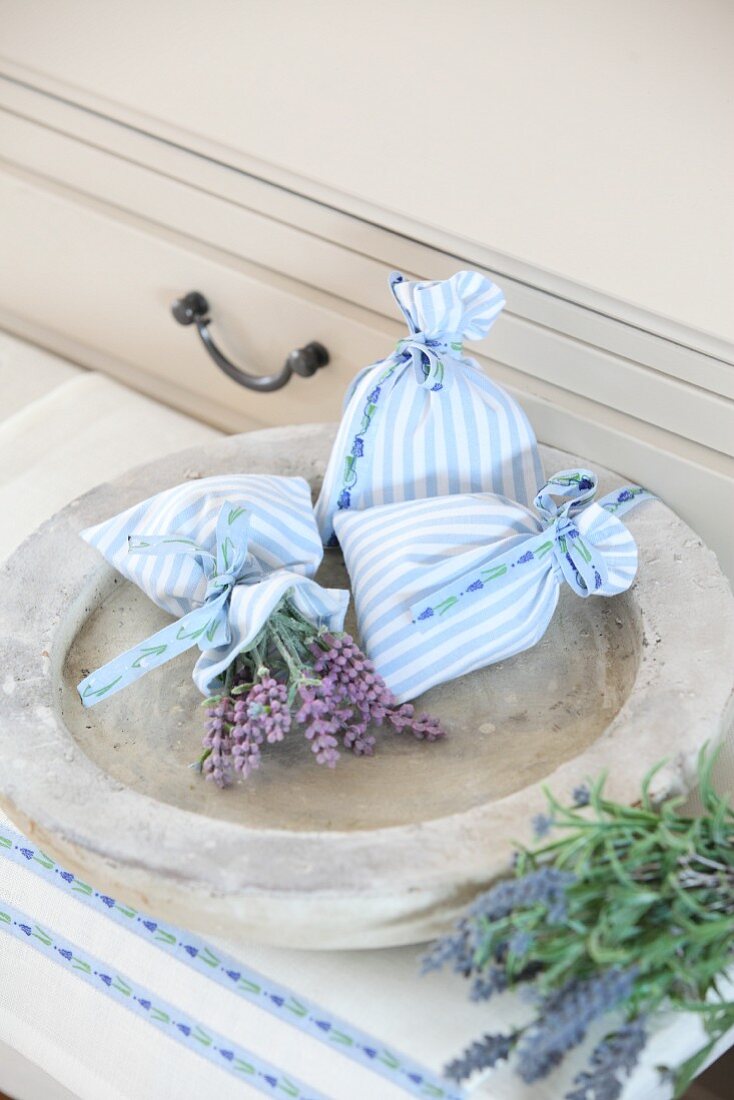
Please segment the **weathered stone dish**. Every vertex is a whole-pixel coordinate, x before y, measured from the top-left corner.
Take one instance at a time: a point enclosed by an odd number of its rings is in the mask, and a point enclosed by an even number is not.
[[[635,800],[643,774],[663,756],[669,760],[652,785],[656,797],[691,787],[699,748],[720,738],[730,715],[734,661],[734,619],[732,595],[713,555],[687,526],[661,503],[647,504],[626,518],[640,545],[639,577],[631,592],[612,600],[581,600],[568,590],[542,643],[527,653],[430,692],[418,703],[441,717],[451,733],[446,742],[431,745],[385,734],[373,759],[344,755],[335,771],[316,767],[302,737],[272,748],[259,775],[222,794],[187,767],[197,753],[203,716],[190,676],[191,652],[90,711],[81,709],[75,687],[84,674],[163,625],[167,617],[78,538],[79,530],[186,478],[231,471],[303,474],[316,487],[328,456],[332,429],[310,426],[252,433],[174,455],[93,490],[51,519],[19,549],[3,570],[0,588],[0,801],[19,828],[100,890],[192,929],[236,939],[319,948],[374,947],[426,940],[444,928],[468,900],[504,869],[514,839],[529,840],[531,817],[544,809],[542,783],[564,797],[581,781],[609,768],[609,792],[622,800]],[[319,578],[334,586],[348,583],[339,552],[328,552]],[[548,471],[579,464],[579,459],[545,447],[544,461]],[[603,493],[625,480],[597,467]]]

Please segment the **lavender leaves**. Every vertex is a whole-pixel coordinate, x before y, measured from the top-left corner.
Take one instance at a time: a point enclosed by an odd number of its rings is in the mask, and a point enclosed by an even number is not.
[[[470,998],[481,1001],[522,985],[534,1002],[534,1016],[528,1024],[505,1035],[485,1035],[445,1068],[448,1076],[459,1082],[508,1058],[521,1078],[529,1084],[544,1077],[584,1040],[592,1023],[610,1017],[615,1026],[594,1048],[587,1068],[577,1075],[564,1100],[617,1100],[644,1047],[650,1020],[658,1010],[673,1008],[701,1015],[711,1041],[676,1069],[663,1071],[673,1080],[676,1097],[682,1094],[718,1040],[734,1023],[734,1005],[720,997],[716,982],[734,962],[734,811],[712,788],[711,771],[716,754],[700,754],[700,792],[705,811],[698,819],[680,814],[680,798],[654,805],[648,792],[655,769],[647,776],[639,804],[627,807],[604,798],[604,780],[574,790],[569,808],[548,794],[549,810],[536,834],[549,837],[543,845],[516,853],[513,877],[500,882],[476,900],[452,932],[437,942],[424,960],[424,971],[450,966],[470,982]]]

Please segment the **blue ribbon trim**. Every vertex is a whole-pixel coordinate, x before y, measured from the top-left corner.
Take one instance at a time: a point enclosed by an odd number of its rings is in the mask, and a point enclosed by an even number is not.
[[[583,598],[596,594],[607,594],[609,572],[603,551],[582,537],[574,517],[592,502],[597,490],[597,477],[589,470],[568,470],[554,475],[539,492],[533,503],[547,525],[542,531],[525,539],[506,553],[490,557],[482,564],[472,566],[471,570],[438,587],[430,595],[415,602],[410,609],[413,623],[421,630],[428,630],[467,598],[479,599],[489,591],[496,592],[516,579],[514,569],[537,568],[539,562],[557,570],[576,593]],[[604,497],[595,505],[618,517],[644,501],[657,499],[639,486],[628,486]],[[562,503],[557,505],[553,497],[561,497]]]
[[[103,993],[169,1037],[263,1094],[293,1100],[329,1100],[323,1094],[293,1078],[255,1054],[193,1019],[187,1014],[78,946],[60,937],[55,931],[35,923],[34,918],[0,900],[0,930],[32,948],[73,974],[97,991]]]
[[[235,957],[211,947],[200,937],[158,920],[95,890],[88,884],[63,868],[15,830],[0,824],[0,856],[32,872],[42,879],[214,982],[382,1077],[400,1086],[408,1093],[424,1100],[464,1100],[464,1091],[442,1080],[418,1064],[310,1000],[248,967]]]

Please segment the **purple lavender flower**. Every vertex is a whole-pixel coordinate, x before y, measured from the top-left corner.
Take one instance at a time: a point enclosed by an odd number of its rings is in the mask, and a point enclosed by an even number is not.
[[[364,454],[364,439],[360,436],[356,436],[353,441],[351,453],[353,457],[362,457]]]
[[[351,506],[351,498],[350,491],[346,489],[343,489],[340,494],[337,503],[337,507],[340,509],[349,509]]]
[[[265,739],[270,743],[282,741],[285,735],[289,732],[291,725],[291,716],[288,704],[288,694],[286,686],[271,676],[267,676],[254,685],[244,700],[244,710],[249,721],[257,723],[262,729]],[[239,702],[234,709],[238,713]]]
[[[261,759],[261,748],[264,738],[264,734],[260,723],[255,719],[249,719],[242,709],[238,715],[239,720],[236,727],[236,740],[232,748],[233,764],[236,771],[244,778],[248,778],[253,772],[259,768]]]
[[[261,746],[265,740],[270,743],[281,741],[291,728],[291,716],[287,698],[287,687],[267,674],[252,687],[247,695],[238,699],[233,708],[234,719],[231,733],[233,766],[245,779],[260,766]]]
[[[338,742],[334,735],[339,729],[339,721],[332,715],[337,702],[330,696],[327,684],[323,681],[320,686],[300,686],[299,691],[302,704],[296,716],[298,722],[305,726],[304,735],[311,743],[311,747],[317,762],[333,768],[339,759]]]
[[[374,725],[388,724],[396,731],[408,730],[419,740],[434,741],[445,734],[438,720],[426,714],[416,715],[410,704],[399,705],[373,665],[348,634],[316,634],[315,627],[286,602],[273,613],[273,622],[251,654],[240,660],[236,672],[228,674],[226,691],[233,693],[216,698],[208,710],[201,770],[221,787],[230,784],[238,773],[245,779],[260,766],[263,744],[281,742],[291,729],[294,721],[300,725],[317,762],[333,768],[338,760],[340,743],[356,755],[371,755],[375,749]],[[272,660],[276,675],[271,674],[263,664]]]
[[[590,792],[588,787],[586,784],[582,784],[573,789],[572,793],[573,803],[575,807],[581,808],[590,804]]]
[[[438,720],[426,714],[416,715],[411,704],[397,705],[392,693],[374,668],[373,664],[358,647],[350,635],[324,635],[323,641],[329,648],[325,650],[315,642],[311,647],[314,660],[313,670],[328,687],[328,693],[334,704],[355,708],[360,718],[349,726],[349,732],[345,736],[345,744],[357,752],[366,753],[366,745],[374,745],[374,739],[367,738],[366,731],[369,724],[381,725],[387,720],[398,733],[408,729],[419,740],[435,741],[446,734]]]
[[[561,871],[552,867],[543,867],[519,878],[501,881],[474,901],[469,911],[469,915],[474,918],[486,917],[490,920],[498,920],[508,916],[515,910],[530,908],[537,904],[542,904],[554,912],[557,918],[563,919],[561,914],[565,915],[565,890],[576,882],[576,878],[572,873]]]
[[[554,824],[553,818],[544,814],[537,814],[532,818],[532,823],[535,836],[540,839],[546,836],[550,831]]]
[[[206,732],[201,745],[210,751],[203,762],[202,769],[206,777],[216,783],[221,788],[231,783],[233,766],[231,729],[235,720],[233,700],[225,697],[206,711],[208,717],[205,727]]]
[[[631,1073],[637,1063],[647,1040],[644,1020],[638,1019],[626,1024],[615,1033],[604,1038],[596,1047],[591,1056],[589,1069],[578,1074],[574,1079],[574,1085],[579,1086],[566,1094],[565,1100],[617,1100],[621,1096],[624,1085],[623,1078]]]
[[[617,499],[618,503],[623,503],[628,501],[632,499],[633,494],[629,489],[624,489],[618,494]]]
[[[560,989],[546,997],[541,1006],[541,1015],[525,1032],[517,1050],[517,1071],[524,1081],[529,1084],[547,1075],[562,1059],[568,1051],[583,1041],[589,1026],[594,1020],[615,1008],[631,994],[637,972],[635,968],[624,970],[615,967],[584,980],[573,979]]]
[[[498,1033],[496,1034],[486,1034],[481,1040],[473,1042],[464,1052],[461,1057],[449,1063],[445,1068],[444,1072],[446,1077],[457,1082],[464,1081],[474,1074],[485,1070],[508,1058],[517,1040],[517,1036],[513,1034],[506,1035]]]
[[[527,931],[517,930],[510,939],[508,943],[509,950],[514,954],[519,956],[527,953],[533,943],[533,938]]]
[[[367,721],[356,721],[345,727],[343,735],[343,739],[345,747],[351,750],[356,756],[367,755],[373,755],[376,742],[376,738],[367,732]]]
[[[504,992],[509,986],[509,980],[506,970],[498,965],[492,963],[487,970],[476,977],[472,983],[469,996],[471,1000],[476,1002],[489,1000],[494,994]]]
[[[445,732],[438,719],[425,713],[415,716],[413,704],[406,703],[388,712],[387,718],[392,726],[399,732],[408,729],[417,740],[435,741],[445,736]]]
[[[447,963],[452,963],[454,972],[467,975],[471,973],[473,966],[473,953],[470,945],[467,921],[462,920],[451,933],[446,934],[433,944],[430,950],[421,960],[421,970],[423,974],[442,969]]]

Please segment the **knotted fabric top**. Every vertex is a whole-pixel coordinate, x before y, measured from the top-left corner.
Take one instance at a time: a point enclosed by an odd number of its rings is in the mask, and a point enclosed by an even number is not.
[[[637,547],[619,516],[651,495],[637,486],[625,487],[594,504],[597,480],[591,471],[579,469],[559,472],[546,483],[534,500],[535,512],[504,497],[491,494],[467,494],[338,514],[334,522],[351,578],[359,625],[366,651],[399,700],[408,700],[436,685],[529,648],[542,638],[557,604],[560,586],[564,581],[581,597],[615,595],[630,587],[637,569]]]
[[[460,271],[448,279],[439,281],[407,281],[398,271],[390,274],[390,286],[396,301],[404,315],[411,334],[422,333],[428,338],[439,338],[446,342],[484,339],[505,304],[505,297],[500,288],[484,275],[474,271]]]
[[[323,589],[310,578],[321,562],[322,550],[312,511],[309,486],[303,479],[254,475],[238,475],[197,480],[161,493],[82,533],[83,538],[103,553],[108,562],[137,585],[161,607],[179,619],[93,673],[78,686],[84,706],[92,706],[195,644],[202,651],[192,675],[198,688],[208,694],[238,654],[252,646],[268,617],[286,594],[313,624],[341,630],[349,597],[346,591]]]
[[[390,287],[408,325],[410,335],[398,342],[395,355],[397,360],[408,358],[412,363],[417,384],[432,389],[441,389],[449,380],[445,363],[463,359],[463,339],[481,339],[486,335],[505,304],[505,298],[500,288],[478,272],[462,271],[443,281],[411,282],[395,271],[390,275]]]

